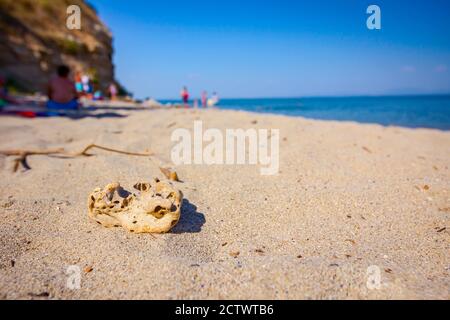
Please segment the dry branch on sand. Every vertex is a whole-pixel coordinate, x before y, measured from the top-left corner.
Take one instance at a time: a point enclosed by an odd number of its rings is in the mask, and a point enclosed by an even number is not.
[[[72,158],[83,156],[93,156],[88,151],[95,148],[107,151],[126,155],[137,156],[152,156],[154,153],[137,153],[124,151],[106,147],[94,144],[90,144],[81,151],[77,153],[71,153],[62,148],[58,149],[40,150],[24,150],[20,149],[12,150],[0,150],[0,155],[11,156],[19,156],[14,160],[14,164],[13,171],[16,172],[21,164],[27,170],[31,169],[27,162],[27,157],[34,155],[61,156],[65,157]]]

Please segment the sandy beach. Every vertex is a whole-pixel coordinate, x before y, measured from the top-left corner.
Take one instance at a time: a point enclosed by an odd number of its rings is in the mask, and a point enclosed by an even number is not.
[[[346,122],[320,121],[222,110],[133,110],[116,107],[82,119],[0,117],[0,150],[62,148],[75,153],[91,143],[134,152],[154,152],[156,157],[136,157],[95,150],[93,157],[62,158],[36,155],[27,158],[31,169],[12,172],[14,157],[0,156],[0,299],[409,299],[450,299],[450,132],[427,129],[412,129]],[[106,229],[87,218],[87,197],[94,188],[116,181],[127,187],[154,177],[164,178],[158,167],[170,163],[171,133],[176,128],[192,129],[194,120],[202,120],[205,127],[221,129],[232,128],[280,129],[280,173],[275,176],[262,176],[257,165],[182,165],[175,168],[182,182],[174,185],[184,193],[181,221],[168,234],[133,234],[121,228]],[[67,287],[68,266],[78,266],[81,271],[81,288],[73,290]],[[370,266],[380,272],[380,284],[377,289],[368,286]]]

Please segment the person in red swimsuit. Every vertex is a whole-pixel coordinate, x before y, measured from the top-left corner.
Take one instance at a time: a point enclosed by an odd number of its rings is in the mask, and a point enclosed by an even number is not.
[[[188,90],[186,86],[184,86],[180,94],[181,94],[181,96],[183,103],[187,108],[188,106],[189,98],[189,94]]]

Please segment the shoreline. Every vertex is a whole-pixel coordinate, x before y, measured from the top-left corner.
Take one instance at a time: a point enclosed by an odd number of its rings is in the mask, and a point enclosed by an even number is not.
[[[321,121],[351,122],[358,124],[380,125],[384,127],[398,127],[414,129],[432,129],[444,131],[450,131],[450,114],[446,109],[450,104],[450,99],[444,100],[438,99],[450,98],[450,95],[412,95],[370,96],[318,97],[294,98],[264,98],[222,99],[220,106],[204,108],[200,106],[195,109],[192,104],[197,98],[190,101],[189,110],[224,110],[249,112],[262,115],[277,116],[283,116]],[[82,98],[80,102],[82,106],[81,112],[66,111],[66,115],[74,117],[92,116],[95,111],[133,110],[176,109],[183,109],[187,108],[177,99],[159,100],[150,99],[143,101],[119,100],[111,101],[105,100],[93,101]],[[5,106],[3,117],[9,109],[21,111],[27,110],[40,112],[39,117],[45,116],[45,112],[50,111],[44,107],[46,97],[38,96],[21,96],[26,103],[22,106]],[[410,100],[421,97],[425,99],[436,98],[430,105]],[[383,99],[399,99],[398,105],[392,105],[393,101],[383,101]],[[350,103],[351,100],[361,100],[360,104]],[[276,101],[293,101],[287,105]],[[366,98],[375,100],[372,102],[365,101]],[[324,101],[328,101],[327,106],[323,105]],[[65,116],[64,112],[59,116]],[[408,119],[404,118],[407,113]]]
[[[174,110],[182,110],[190,112],[220,112],[241,113],[247,116],[264,117],[279,117],[287,119],[298,119],[301,121],[309,121],[326,124],[326,123],[335,124],[344,124],[360,126],[372,126],[387,129],[389,128],[402,130],[403,129],[415,131],[433,131],[445,133],[450,132],[450,129],[444,129],[424,126],[418,127],[412,127],[395,124],[390,124],[386,125],[375,122],[361,122],[354,120],[323,119],[306,117],[302,115],[292,115],[281,113],[273,113],[269,111],[254,111],[243,109],[236,109],[216,107],[202,108],[186,108],[181,105],[174,104],[173,106],[143,106],[142,104],[131,102],[123,102],[119,101],[113,107],[109,101],[99,101],[103,104],[95,104],[95,102],[90,102],[90,105],[80,112],[70,111],[66,115],[73,116],[74,120],[79,120],[86,117],[94,117],[97,115],[103,116],[101,111],[112,111],[117,112],[124,117],[128,117],[129,112],[153,112],[157,111],[170,112]],[[33,106],[19,107],[9,106],[4,109],[13,111],[18,110],[47,110],[46,108]],[[59,116],[43,117],[39,116],[35,118],[27,119],[31,121],[37,118],[44,119],[54,118],[55,119],[61,119],[68,118],[64,115]],[[0,116],[0,118],[21,118],[18,116],[5,114]],[[93,113],[91,108],[97,109]],[[78,119],[75,115],[79,115]]]
[[[13,158],[0,156],[0,213],[0,299],[345,299],[449,299],[450,276],[449,231],[450,132],[433,129],[416,129],[265,114],[244,111],[187,109],[111,111],[123,117],[88,117],[77,120],[62,118],[25,119],[13,117],[0,117],[1,149],[36,148],[64,148],[70,151],[78,151],[88,144],[95,143],[128,151],[157,153],[154,159],[127,156],[98,151],[92,157],[65,159],[35,155],[28,159],[31,170],[11,173]],[[132,234],[121,228],[107,229],[87,219],[87,195],[95,188],[117,180],[126,187],[156,177],[163,178],[158,166],[170,163],[171,133],[178,127],[191,129],[195,120],[202,120],[206,127],[222,130],[229,128],[280,128],[280,173],[275,176],[261,176],[256,165],[180,165],[175,168],[183,183],[174,183],[185,195],[181,220],[170,233],[157,235]],[[81,269],[81,288],[74,291],[67,288],[67,267],[74,265]],[[367,286],[369,266],[377,266],[380,273],[380,287],[374,290]]]

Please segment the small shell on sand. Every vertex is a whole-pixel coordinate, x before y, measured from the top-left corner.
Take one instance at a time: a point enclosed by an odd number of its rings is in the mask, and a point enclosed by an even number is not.
[[[182,198],[183,198],[182,192],[172,186],[171,182],[164,182],[156,179],[149,183],[138,183],[134,185],[134,189],[136,189],[138,194],[131,193],[122,188],[119,183],[113,183],[109,184],[102,189],[97,187],[89,196],[88,201],[89,217],[105,227],[116,227],[121,226],[130,231],[136,233],[163,233],[167,232],[176,225],[180,218]]]
[[[171,170],[172,169],[160,167],[161,172],[165,175],[168,180],[179,182],[179,180],[178,176],[176,172]]]

